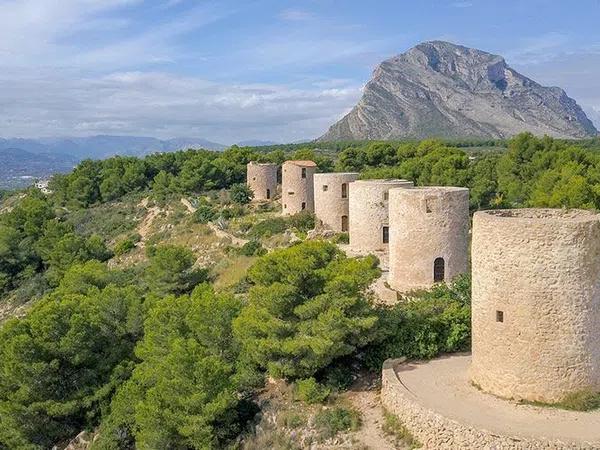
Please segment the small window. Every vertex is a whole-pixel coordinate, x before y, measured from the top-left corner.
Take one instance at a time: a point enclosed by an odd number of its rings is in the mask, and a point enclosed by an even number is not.
[[[322,189],[324,192],[328,190],[328,185],[324,185],[323,184]]]
[[[302,202],[301,207],[302,210],[305,210],[306,208],[306,203],[304,202]]]
[[[347,190],[348,186],[347,183],[343,183],[341,186],[341,198],[346,198],[348,197],[348,193]]]
[[[266,192],[266,198],[268,199],[272,198],[271,197],[270,189],[267,189]]]
[[[252,180],[255,181],[256,181],[256,177],[253,177]]]
[[[445,262],[443,258],[439,257],[434,260],[433,274],[434,276],[434,282],[443,282],[445,278]]]
[[[288,191],[288,195],[293,195],[296,193],[293,191]]]
[[[389,226],[384,226],[382,230],[382,239],[384,244],[390,243],[389,242]]]
[[[302,176],[302,178],[306,178],[306,168],[302,168],[301,178]]]
[[[425,200],[425,205],[426,213],[431,213],[432,211],[432,209],[431,204],[429,200]]]
[[[496,322],[500,322],[500,323],[504,322],[504,315],[503,311],[497,310],[496,313]]]
[[[383,199],[384,201],[388,201],[389,197],[389,192],[387,191],[383,193]]]
[[[284,209],[287,209],[287,204],[284,204]]]
[[[347,215],[343,215],[341,218],[341,231],[343,232],[347,232],[348,230],[348,217]]]

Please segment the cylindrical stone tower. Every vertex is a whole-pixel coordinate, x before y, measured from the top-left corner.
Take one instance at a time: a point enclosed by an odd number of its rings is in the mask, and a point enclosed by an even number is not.
[[[600,215],[591,211],[547,209],[515,209],[477,212],[474,216],[472,239],[472,364],[470,373],[472,381],[483,390],[502,397],[547,402],[560,401],[566,394],[584,391],[600,391]]]
[[[389,259],[390,270],[388,282],[392,288],[402,292],[406,292],[418,289],[430,288],[435,282],[447,282],[468,270],[469,192],[467,188],[453,187],[416,187],[412,189],[391,189],[389,193],[389,224],[390,228]]]
[[[314,212],[314,183],[313,179],[317,166],[313,161],[303,160],[290,160],[284,162],[282,166],[282,211],[284,215],[292,215],[300,212],[304,210]]]
[[[341,232],[347,232],[349,227],[349,184],[358,179],[359,173],[322,173],[314,175],[314,186],[315,210],[316,218],[326,227],[334,231]]]
[[[388,193],[391,188],[413,188],[413,182],[405,180],[391,179],[373,179],[371,180],[360,180],[350,183],[349,200],[349,244],[353,250],[363,253],[382,251],[387,251],[389,239],[388,210]]]
[[[247,184],[254,194],[253,200],[259,201],[272,199],[277,194],[277,175],[278,165],[269,163],[263,163],[251,162],[247,164]]]

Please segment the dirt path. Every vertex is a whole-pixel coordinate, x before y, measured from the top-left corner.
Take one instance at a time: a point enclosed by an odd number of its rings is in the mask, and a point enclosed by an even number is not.
[[[363,446],[371,450],[399,450],[408,449],[409,447],[395,445],[393,438],[387,436],[382,429],[384,422],[384,411],[380,399],[380,389],[378,385],[378,378],[372,374],[368,374],[360,377],[358,382],[351,389],[347,395],[347,399],[351,402],[352,406],[361,413],[362,425],[359,431],[355,433],[354,439]]]
[[[141,239],[138,245],[141,247],[145,246],[144,241],[146,240],[150,233],[153,223],[156,218],[162,211],[159,207],[155,206],[148,208],[149,198],[145,198],[137,205],[148,209],[146,214],[138,226],[137,231],[141,238]]]
[[[193,214],[196,210],[188,199],[184,197],[183,196],[180,200],[181,203],[185,206],[189,213]]]
[[[249,240],[237,237],[219,228],[218,226],[211,222],[209,222],[208,225],[210,229],[214,232],[216,236],[223,239],[230,240],[233,245],[241,247],[249,241]]]

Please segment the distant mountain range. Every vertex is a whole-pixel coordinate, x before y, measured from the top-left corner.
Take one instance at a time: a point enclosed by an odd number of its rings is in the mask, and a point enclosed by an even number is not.
[[[561,138],[582,138],[595,136],[599,133],[579,105],[560,88],[543,86],[512,69],[501,56],[442,41],[433,41],[420,44],[406,52],[382,62],[375,70],[358,104],[319,139],[325,141],[441,137],[452,138],[477,137],[488,138],[506,138],[524,131]]]
[[[0,188],[22,187],[31,184],[32,180],[38,178],[45,178],[54,173],[68,172],[80,161],[87,158],[102,159],[117,155],[141,156],[154,152],[165,152],[191,148],[201,148],[213,150],[224,150],[228,146],[200,138],[178,138],[163,140],[150,137],[100,135],[88,137],[45,138],[32,139],[18,138],[0,139]],[[247,140],[239,142],[239,146],[256,146],[273,145],[277,143],[270,141]]]

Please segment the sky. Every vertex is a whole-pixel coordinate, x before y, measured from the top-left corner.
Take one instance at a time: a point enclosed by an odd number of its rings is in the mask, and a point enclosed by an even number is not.
[[[600,129],[600,0],[344,0],[0,0],[0,137],[52,137],[109,134],[162,137],[200,137],[228,145],[243,140],[267,140],[284,143],[316,138],[354,106],[377,63],[402,52],[423,41],[441,39],[502,55],[513,68],[543,84],[560,86],[574,97]]]

